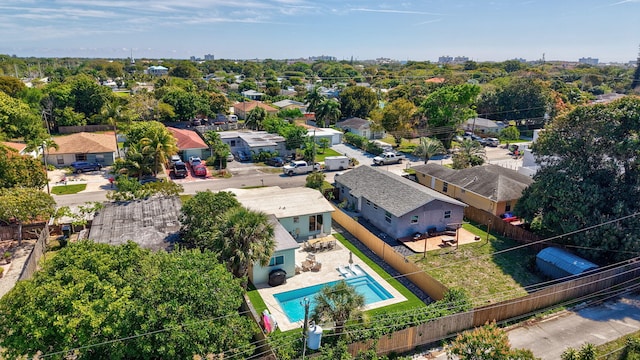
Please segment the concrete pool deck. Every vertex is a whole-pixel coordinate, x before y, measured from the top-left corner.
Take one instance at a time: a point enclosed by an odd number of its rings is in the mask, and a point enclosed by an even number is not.
[[[268,308],[270,312],[277,322],[280,329],[284,331],[301,328],[303,321],[291,323],[273,295],[280,293],[344,279],[337,270],[339,266],[349,266],[350,251],[341,243],[337,240],[337,245],[331,250],[317,251],[315,252],[303,250],[302,246],[296,252],[296,264],[300,264],[306,259],[308,254],[315,254],[315,261],[322,263],[321,271],[315,272],[311,271],[301,272],[288,279],[286,283],[280,286],[272,287],[265,283],[256,285],[257,290]],[[406,298],[353,253],[353,263],[357,265],[377,282],[393,296],[392,298],[364,306],[364,311],[406,301]]]

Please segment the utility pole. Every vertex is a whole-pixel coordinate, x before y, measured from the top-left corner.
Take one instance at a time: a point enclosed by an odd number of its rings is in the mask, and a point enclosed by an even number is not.
[[[306,341],[308,329],[308,317],[310,301],[306,296],[301,302],[301,305],[305,306],[304,307],[305,314],[304,315],[304,319],[302,337],[303,346],[302,357],[303,360],[305,359],[306,350],[307,344],[306,346]]]

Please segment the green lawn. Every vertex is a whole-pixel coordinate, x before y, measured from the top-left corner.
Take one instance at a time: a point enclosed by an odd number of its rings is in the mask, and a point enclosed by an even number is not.
[[[640,351],[631,347],[627,354],[623,349],[627,343],[628,339],[634,339],[636,344],[640,342],[640,331],[621,337],[616,340],[596,347],[596,354],[598,359],[611,360],[627,360],[640,359]]]
[[[341,156],[344,155],[330,148],[324,149],[324,152],[322,153],[323,150],[318,148],[316,153],[315,160],[317,162],[323,162],[326,157],[329,156]]]
[[[56,195],[60,195],[75,194],[82,191],[86,189],[87,185],[88,184],[73,184],[69,185],[61,185],[55,186],[51,188],[51,193]]]
[[[495,255],[494,252],[514,247],[520,243],[501,237],[490,235],[487,243],[486,231],[470,224],[464,224],[463,227],[476,235],[480,236],[481,240],[470,244],[460,245],[459,249],[451,248],[442,249],[428,252],[426,262],[421,253],[409,257],[432,276],[449,288],[453,287],[466,289],[472,299],[476,299],[483,303],[489,302],[493,303],[522,296],[528,294],[524,287],[544,281],[543,279],[530,271],[534,266],[536,253],[527,247]]]

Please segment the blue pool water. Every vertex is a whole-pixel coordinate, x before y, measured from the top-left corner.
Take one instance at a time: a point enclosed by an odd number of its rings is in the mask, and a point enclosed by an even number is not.
[[[319,292],[322,287],[335,285],[338,281],[333,282],[325,283],[303,288],[276,294],[274,296],[287,316],[290,322],[295,322],[304,320],[304,307],[300,304],[306,296],[310,301],[310,314],[315,307],[314,297]],[[349,285],[355,287],[356,291],[364,296],[366,305],[393,298],[393,296],[368,274],[364,273],[364,275],[349,278],[345,280]]]

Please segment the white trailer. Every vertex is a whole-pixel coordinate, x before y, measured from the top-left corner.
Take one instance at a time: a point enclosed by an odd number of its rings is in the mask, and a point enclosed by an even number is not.
[[[325,171],[332,171],[345,170],[349,168],[349,158],[346,156],[330,156],[326,157],[324,162],[325,166]]]

